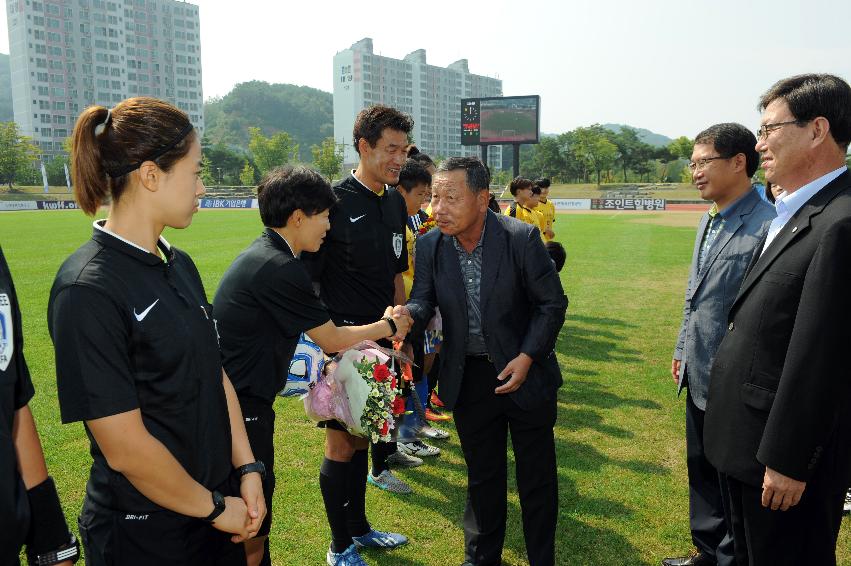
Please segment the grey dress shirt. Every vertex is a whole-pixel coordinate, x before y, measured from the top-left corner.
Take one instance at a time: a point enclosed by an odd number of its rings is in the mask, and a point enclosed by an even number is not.
[[[483,225],[481,237],[471,254],[466,251],[456,238],[452,237],[453,244],[457,252],[466,293],[467,316],[468,320],[468,332],[466,350],[466,355],[481,355],[489,353],[483,335],[480,296],[482,265],[482,254],[484,234],[485,230]]]

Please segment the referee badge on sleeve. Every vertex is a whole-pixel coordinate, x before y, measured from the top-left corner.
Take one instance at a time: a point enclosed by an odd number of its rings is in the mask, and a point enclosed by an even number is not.
[[[397,259],[400,258],[402,251],[404,243],[403,234],[399,233],[394,233],[392,241],[393,245],[393,249]]]
[[[11,362],[14,346],[12,311],[9,296],[4,293],[0,293],[0,371],[5,371]]]

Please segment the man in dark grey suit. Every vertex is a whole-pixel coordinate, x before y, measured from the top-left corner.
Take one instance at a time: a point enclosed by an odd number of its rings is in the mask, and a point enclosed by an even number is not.
[[[698,554],[662,560],[663,566],[728,566],[734,563],[733,540],[725,523],[718,471],[706,460],[703,444],[704,414],[712,361],[726,329],[727,314],[743,279],[746,268],[759,242],[776,212],[751,189],[751,179],[759,164],[755,135],[739,123],[722,123],[710,127],[697,135],[690,163],[693,180],[703,199],[712,201],[712,206],[699,223],[686,293],[682,324],[673,358],[671,372],[679,393],[687,387],[686,412],[686,439],[691,535]]]
[[[466,565],[499,566],[505,534],[507,487],[507,433],[511,432],[529,566],[553,566],[558,500],[558,489],[553,428],[557,415],[556,393],[563,381],[554,348],[568,305],[558,275],[544,247],[537,228],[488,210],[490,174],[480,159],[451,157],[442,163],[433,177],[432,206],[438,228],[417,239],[414,283],[407,309],[418,325],[426,324],[439,306],[443,321],[444,340],[441,353],[440,385],[441,399],[453,412],[468,471],[468,497],[464,520]]]
[[[707,457],[721,474],[728,520],[733,530],[737,563],[743,566],[836,565],[835,547],[841,522],[844,495],[851,480],[851,384],[847,355],[851,337],[851,181],[845,161],[851,135],[851,89],[845,81],[833,75],[811,74],[780,80],[761,99],[762,119],[757,146],[767,180],[785,189],[777,198],[777,214],[758,248],[728,315],[727,330],[713,361],[707,405],[704,438]]]

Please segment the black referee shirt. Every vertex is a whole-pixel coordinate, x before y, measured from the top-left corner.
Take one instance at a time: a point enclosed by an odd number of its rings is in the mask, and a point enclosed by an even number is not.
[[[231,470],[231,435],[215,326],[198,271],[188,255],[161,240],[158,248],[167,261],[95,225],[93,237],[62,264],[51,289],[48,311],[48,325],[55,349],[59,403],[63,423],[86,421],[140,409],[146,430],[163,444],[195,480],[211,490],[223,484]],[[138,492],[123,475],[111,469],[87,427],[93,461],[86,495],[93,503],[124,511],[153,511],[161,508]]]
[[[268,229],[240,254],[224,274],[214,298],[214,312],[218,325],[223,364],[239,396],[256,398],[268,403],[273,403],[276,395],[286,384],[288,369],[301,333],[322,325],[330,320],[329,314],[315,293],[306,267],[294,256],[287,242],[274,230]]]
[[[13,420],[16,412],[27,404],[34,394],[29,372],[22,351],[23,344],[20,312],[11,275],[1,247],[0,249],[0,534],[0,564],[17,564],[18,554],[27,534],[29,523],[29,506],[24,484],[17,469],[17,458],[12,438]]]
[[[330,213],[331,227],[321,248],[316,254],[305,254],[304,260],[309,262],[313,280],[320,282],[320,296],[330,311],[332,319],[339,325],[365,324],[379,320],[387,306],[394,304],[394,276],[407,270],[408,260],[405,242],[405,227],[407,219],[407,209],[404,199],[395,188],[386,188],[380,197],[351,175],[332,188],[339,200]]]

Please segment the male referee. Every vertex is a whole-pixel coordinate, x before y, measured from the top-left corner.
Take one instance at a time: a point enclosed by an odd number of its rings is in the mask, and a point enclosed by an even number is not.
[[[407,270],[408,262],[405,240],[407,213],[404,199],[392,186],[398,183],[400,171],[406,159],[407,137],[413,128],[413,121],[409,116],[387,106],[375,105],[361,111],[356,118],[353,130],[354,146],[360,157],[358,168],[332,188],[339,201],[332,209],[329,218],[331,227],[319,252],[303,255],[315,281],[319,283],[320,297],[327,307],[334,323],[339,326],[364,325],[380,319],[388,305],[403,304],[405,296],[402,274]],[[369,530],[364,508],[367,473],[367,452],[365,448],[355,450],[349,469],[347,513],[353,537]],[[372,481],[380,487],[395,492],[407,492],[411,489],[389,471],[386,458],[396,452],[396,443],[380,443],[373,445]],[[340,426],[334,421],[329,421],[326,426]]]

